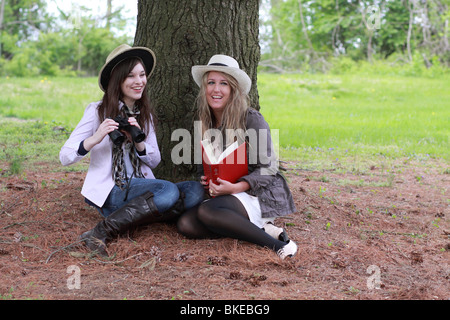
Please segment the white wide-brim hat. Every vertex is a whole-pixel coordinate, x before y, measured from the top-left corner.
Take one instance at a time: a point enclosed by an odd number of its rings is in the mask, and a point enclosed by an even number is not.
[[[207,72],[212,71],[216,71],[225,73],[232,76],[237,80],[238,84],[241,89],[243,93],[248,94],[251,88],[251,80],[247,73],[240,69],[238,63],[235,59],[231,57],[226,55],[215,55],[209,60],[208,65],[198,65],[192,67],[192,75],[194,80],[200,88],[203,76]]]
[[[98,83],[101,90],[105,92],[112,72],[115,66],[126,59],[134,57],[140,58],[144,64],[145,69],[147,74],[147,78],[149,78],[153,71],[155,67],[155,63],[156,59],[153,51],[145,47],[132,47],[126,44],[122,44],[113,50],[108,56],[104,65],[101,69],[99,75]]]

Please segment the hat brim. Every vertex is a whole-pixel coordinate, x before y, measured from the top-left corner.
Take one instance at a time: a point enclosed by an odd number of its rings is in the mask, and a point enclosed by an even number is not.
[[[192,70],[192,75],[194,80],[199,87],[201,87],[202,79],[204,74],[211,71],[216,71],[225,73],[235,78],[244,93],[247,94],[250,92],[251,86],[251,80],[249,76],[243,70],[231,67],[225,66],[202,65],[200,66],[193,66],[191,72]]]
[[[115,66],[124,60],[134,57],[138,57],[143,61],[145,69],[147,73],[147,79],[152,74],[155,67],[156,58],[152,50],[144,47],[132,47],[127,50],[122,52],[107,63],[103,66],[99,74],[99,86],[102,91],[106,91],[111,74]]]

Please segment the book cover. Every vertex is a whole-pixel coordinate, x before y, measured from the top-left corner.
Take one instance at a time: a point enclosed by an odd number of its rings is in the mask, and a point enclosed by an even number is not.
[[[208,140],[201,141],[202,149],[202,161],[204,173],[208,180],[212,180],[217,185],[217,178],[219,178],[234,183],[243,176],[248,174],[248,164],[246,150],[246,146],[245,142],[240,145],[236,142],[232,144],[218,156],[214,155],[214,150],[210,141]]]

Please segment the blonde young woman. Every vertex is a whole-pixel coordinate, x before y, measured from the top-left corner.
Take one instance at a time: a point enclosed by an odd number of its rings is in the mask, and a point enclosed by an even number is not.
[[[250,242],[272,249],[283,259],[295,255],[298,246],[287,238],[285,231],[273,225],[274,218],[296,212],[295,206],[287,183],[278,171],[277,160],[273,149],[269,126],[260,113],[248,105],[248,96],[251,86],[251,81],[247,74],[239,68],[238,62],[234,58],[224,55],[214,55],[207,65],[192,67],[193,78],[200,89],[197,101],[199,119],[202,125],[203,139],[213,128],[222,131],[223,141],[216,141],[217,153],[222,152],[235,138],[245,142],[245,137],[242,133],[252,131],[257,135],[257,139],[246,139],[248,153],[249,173],[241,178],[235,183],[219,179],[217,184],[206,180],[201,164],[199,167],[201,183],[212,198],[185,212],[179,219],[177,225],[179,232],[189,238],[203,238],[230,237]],[[233,135],[227,135],[227,130],[232,129]],[[261,138],[268,143],[260,144]]]

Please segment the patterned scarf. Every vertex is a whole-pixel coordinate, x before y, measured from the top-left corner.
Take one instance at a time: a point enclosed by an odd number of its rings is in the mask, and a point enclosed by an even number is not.
[[[116,185],[122,190],[129,187],[129,184],[133,176],[137,177],[142,178],[144,177],[141,171],[141,162],[138,156],[133,142],[126,139],[120,146],[113,145],[112,159],[113,159],[112,167],[113,177]],[[134,117],[138,120],[140,112],[138,107],[135,105],[132,112],[129,107],[124,104],[120,114],[124,117]],[[133,173],[129,180],[128,177],[127,172],[124,160],[124,150],[128,155],[133,168]]]

